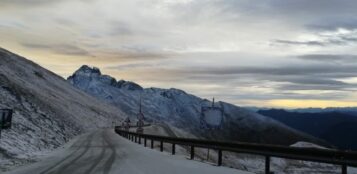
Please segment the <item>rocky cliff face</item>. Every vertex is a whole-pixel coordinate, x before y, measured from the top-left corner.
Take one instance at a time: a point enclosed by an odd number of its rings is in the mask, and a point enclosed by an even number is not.
[[[223,102],[217,102],[215,105],[223,109],[223,128],[218,130],[206,130],[200,128],[200,123],[201,107],[211,105],[209,101],[195,96],[178,89],[143,88],[134,83],[121,80],[118,81],[107,75],[102,75],[99,69],[89,67],[84,65],[71,76],[67,79],[71,84],[89,94],[113,105],[124,111],[128,115],[135,119],[139,109],[139,102],[141,97],[142,103],[142,110],[148,122],[167,124],[189,132],[199,137],[220,140],[245,141],[249,142],[279,144],[289,145],[299,141],[308,141],[318,143],[319,140],[290,128],[274,120],[231,104]]]
[[[108,105],[72,86],[62,78],[32,62],[10,52],[0,48],[0,108],[9,108],[14,110],[12,129],[2,131],[2,136],[0,140],[0,171],[4,170],[9,166],[18,163],[28,162],[35,154],[46,150],[50,150],[63,144],[76,135],[87,130],[101,127],[110,126],[113,120],[120,120],[125,117],[125,113],[121,112],[118,108]]]
[[[76,83],[76,86],[83,88],[87,87],[89,86],[89,82],[93,79],[99,83],[110,86],[115,87],[119,89],[124,89],[133,91],[136,90],[143,90],[143,88],[139,85],[133,82],[126,81],[122,80],[117,81],[114,78],[107,75],[102,75],[99,69],[94,67],[92,68],[88,67],[87,65],[83,65],[82,67],[75,72],[72,76],[68,77],[68,81],[72,84]]]

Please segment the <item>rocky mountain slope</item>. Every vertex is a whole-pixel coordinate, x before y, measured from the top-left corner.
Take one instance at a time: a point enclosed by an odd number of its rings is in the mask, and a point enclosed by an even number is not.
[[[148,122],[157,123],[162,123],[179,128],[183,130],[191,133],[198,137],[207,138],[218,140],[244,141],[249,142],[289,145],[299,141],[304,141],[318,143],[324,143],[319,140],[288,127],[283,124],[271,119],[237,106],[223,102],[217,102],[215,105],[223,109],[223,128],[216,130],[206,130],[200,128],[200,121],[201,107],[211,105],[209,101],[195,96],[178,89],[143,88],[136,83],[122,80],[118,81],[112,77],[102,74],[98,68],[94,68],[84,65],[71,76],[67,79],[69,83],[91,95],[115,106],[122,110],[133,118],[135,118],[139,109],[140,97],[142,101],[142,110]]]
[[[118,108],[108,105],[85,93],[75,88],[64,79],[28,60],[22,57],[0,48],[0,108],[9,108],[14,110],[12,129],[2,131],[2,136],[0,140],[0,171],[5,170],[8,166],[12,166],[16,163],[23,163],[29,161],[36,153],[55,148],[63,144],[76,135],[84,131],[105,126],[110,126],[113,120],[120,120],[125,117],[125,113],[121,112]]]

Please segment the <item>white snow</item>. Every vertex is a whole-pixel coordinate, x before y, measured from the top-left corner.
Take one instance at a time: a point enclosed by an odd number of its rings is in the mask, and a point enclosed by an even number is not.
[[[324,149],[328,149],[328,148],[318,145],[317,145],[313,143],[300,141],[301,142],[297,142],[291,145],[291,147],[296,147],[307,148],[311,148]]]
[[[43,173],[69,173],[102,173],[115,174],[119,173],[134,174],[187,174],[191,173],[218,174],[248,174],[251,172],[247,172],[225,167],[220,167],[192,160],[188,160],[185,156],[176,155],[172,155],[168,153],[163,153],[132,142],[119,136],[112,131],[114,130],[105,130],[101,131],[97,131],[81,136],[71,147],[67,147],[48,156],[39,162],[31,165],[22,167],[16,170],[4,174],[18,174],[39,173],[47,171]],[[74,150],[79,147],[78,151]],[[65,159],[64,162],[60,160]],[[48,170],[52,165],[53,167]]]

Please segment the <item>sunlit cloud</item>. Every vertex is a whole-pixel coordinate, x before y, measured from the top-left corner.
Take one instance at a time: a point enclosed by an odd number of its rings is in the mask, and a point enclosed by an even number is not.
[[[305,0],[297,1],[275,0],[253,3],[249,0],[122,0],[79,0],[75,1],[63,0],[54,1],[40,0],[2,0],[0,4],[0,46],[26,57],[57,73],[65,78],[70,75],[83,64],[99,67],[105,73],[120,79],[134,81],[146,87],[179,88],[202,97],[210,98],[214,96],[221,100],[241,105],[279,106],[285,107],[314,106],[354,105],[350,101],[357,98],[352,94],[356,91],[357,65],[356,61],[357,49],[357,2],[352,0],[331,1],[327,0]]]

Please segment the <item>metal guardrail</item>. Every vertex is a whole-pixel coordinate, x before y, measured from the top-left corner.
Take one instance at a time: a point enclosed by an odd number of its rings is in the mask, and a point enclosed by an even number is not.
[[[163,151],[163,143],[168,143],[172,144],[172,154],[175,154],[175,145],[181,145],[190,146],[190,158],[194,160],[194,155],[195,147],[213,149],[218,151],[218,158],[217,165],[220,166],[222,165],[222,154],[224,151],[229,152],[244,153],[265,156],[265,173],[270,174],[270,163],[271,157],[275,157],[289,159],[307,161],[318,162],[339,165],[341,166],[341,174],[347,174],[347,166],[352,166],[357,167],[357,152],[328,149],[306,148],[271,145],[248,143],[228,142],[204,140],[195,139],[187,138],[181,138],[162,136],[136,133],[123,130],[119,127],[115,127],[115,132],[124,137],[131,140],[141,144],[143,139],[145,148],[147,145],[147,140],[151,140],[151,148],[154,148],[154,141],[160,142],[160,151]]]
[[[130,124],[129,128],[135,128],[139,127],[135,124],[131,125]],[[141,127],[147,127],[151,126],[151,124],[145,124]],[[122,127],[120,126],[115,126],[118,127]]]

